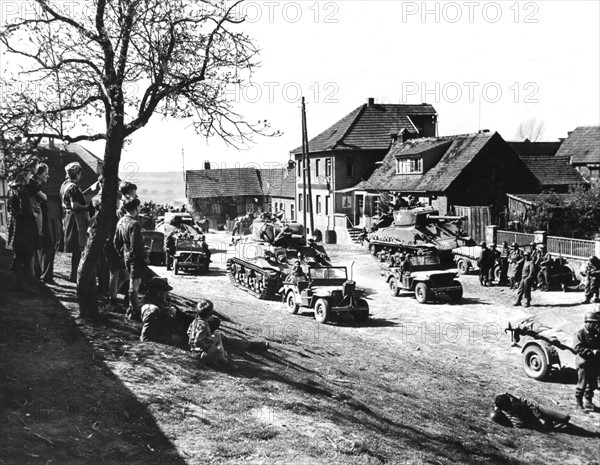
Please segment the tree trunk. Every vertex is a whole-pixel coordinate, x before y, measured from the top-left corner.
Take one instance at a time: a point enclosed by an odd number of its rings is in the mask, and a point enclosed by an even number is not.
[[[122,125],[118,127],[113,127],[108,131],[104,157],[104,165],[103,169],[104,181],[101,203],[97,224],[97,228],[93,231],[86,244],[78,270],[78,278],[77,291],[81,318],[97,318],[99,314],[98,309],[96,274],[96,266],[103,253],[103,249],[110,232],[111,223],[114,219],[114,214],[117,207],[118,171],[124,139],[123,135],[124,129]]]

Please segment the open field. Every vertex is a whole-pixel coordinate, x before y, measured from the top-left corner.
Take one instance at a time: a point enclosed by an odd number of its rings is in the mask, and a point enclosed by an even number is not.
[[[462,306],[443,302],[422,306],[411,297],[391,297],[378,273],[378,261],[356,246],[330,248],[337,262],[353,266],[354,280],[369,291],[372,320],[360,328],[352,320],[318,326],[311,314],[289,315],[280,302],[262,302],[231,286],[225,272],[226,250],[213,253],[214,266],[208,276],[174,276],[161,267],[154,270],[168,277],[181,304],[203,296],[212,300],[223,321],[224,334],[270,341],[273,350],[262,356],[234,352],[236,367],[218,371],[198,363],[189,353],[169,346],[138,342],[139,324],[124,321],[121,315],[107,314],[101,323],[78,325],[74,286],[59,278],[58,285],[21,297],[9,290],[11,276],[3,275],[1,305],[2,330],[1,365],[2,436],[0,454],[3,463],[253,463],[444,464],[459,463],[588,464],[599,463],[600,414],[574,413],[574,373],[558,374],[545,383],[527,379],[521,368],[518,350],[510,347],[510,337],[502,331],[507,322],[523,317],[525,308],[512,308],[513,293],[505,288],[480,288],[476,275],[462,278],[466,294]],[[495,395],[508,391],[571,414],[577,428],[570,434],[505,429],[487,420]],[[530,313],[549,308],[581,318],[592,305],[578,305],[582,294],[535,292]],[[227,243],[229,236],[217,233],[206,238],[215,245]],[[58,267],[64,278],[67,262],[61,255]]]

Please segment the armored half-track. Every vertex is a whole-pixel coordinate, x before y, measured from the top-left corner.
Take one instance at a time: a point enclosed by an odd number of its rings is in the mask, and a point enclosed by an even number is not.
[[[329,265],[329,258],[321,245],[313,241],[306,241],[302,224],[285,224],[257,219],[252,223],[252,234],[244,237],[235,243],[235,257],[227,259],[227,272],[233,285],[244,290],[256,298],[267,300],[276,300],[285,279],[291,272],[295,264],[300,260],[310,261],[318,264]]]
[[[474,245],[474,241],[462,231],[461,222],[463,218],[458,216],[443,216],[431,206],[408,208],[393,211],[393,221],[389,226],[380,228],[368,236],[370,252],[375,255],[384,250],[391,252],[403,251],[415,253],[420,249],[427,250],[435,248],[439,254],[442,264],[452,266],[452,250],[460,246],[469,245]]]

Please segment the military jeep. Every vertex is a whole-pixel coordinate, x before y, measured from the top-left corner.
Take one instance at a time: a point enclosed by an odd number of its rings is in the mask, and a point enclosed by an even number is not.
[[[295,315],[302,308],[309,308],[314,310],[315,320],[320,323],[325,323],[329,321],[335,316],[341,314],[351,314],[357,323],[365,323],[369,317],[369,307],[367,301],[363,298],[364,290],[356,289],[355,282],[348,279],[346,267],[309,267],[307,273],[300,277],[291,275],[283,282],[283,286],[279,292],[289,312]]]
[[[433,253],[422,255],[413,255],[409,257],[409,265],[408,270],[404,271],[399,267],[388,264],[382,266],[379,273],[385,277],[391,296],[399,296],[401,292],[413,292],[418,303],[424,304],[441,294],[448,295],[453,303],[459,303],[463,295],[463,289],[461,284],[457,279],[458,275],[456,269],[442,269],[439,256]]]
[[[192,272],[196,273],[201,272],[208,273],[210,261],[203,249],[201,241],[196,239],[189,239],[177,238],[173,266],[175,275],[177,275],[181,272]]]

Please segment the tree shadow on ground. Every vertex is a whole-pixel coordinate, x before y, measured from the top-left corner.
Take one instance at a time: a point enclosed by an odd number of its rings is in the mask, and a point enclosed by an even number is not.
[[[99,462],[124,463],[186,463],[156,423],[151,413],[113,373],[69,312],[50,289],[40,289],[30,293],[35,303],[29,298],[25,304],[21,295],[11,290],[11,277],[3,273],[0,279],[3,291],[0,313],[2,324],[2,350],[0,354],[2,416],[0,420],[3,437],[0,447],[1,461],[24,464],[46,462],[62,463]],[[74,288],[60,296],[74,301]]]

